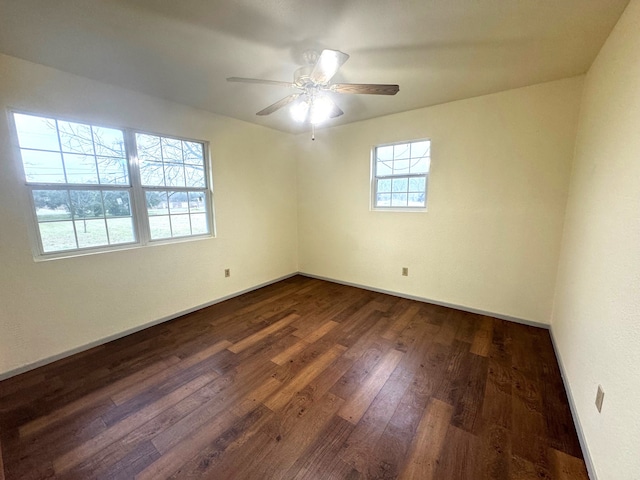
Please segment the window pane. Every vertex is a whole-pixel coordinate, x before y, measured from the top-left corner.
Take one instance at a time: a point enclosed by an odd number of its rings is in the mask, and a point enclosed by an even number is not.
[[[36,211],[36,215],[39,222],[66,220],[71,220],[70,202],[69,195],[67,190],[34,190],[32,193]]]
[[[136,138],[137,152],[139,160],[142,160],[162,162],[162,156],[160,142],[160,137],[152,135],[136,133]]]
[[[29,150],[22,150],[21,153],[27,182],[40,183],[65,183],[65,179],[62,159],[60,153]]]
[[[72,212],[75,220],[79,219],[102,217],[104,213],[101,192],[96,190],[71,190],[70,193]]]
[[[25,148],[59,151],[60,147],[57,132],[56,123],[54,119],[40,117],[15,113],[14,116],[20,147]]]
[[[147,191],[146,194],[147,209],[150,216],[155,215],[166,215],[169,213],[168,209],[168,205],[167,192],[163,191]]]
[[[153,216],[149,217],[149,221],[151,237],[152,240],[167,238],[171,238],[171,229],[169,220],[169,216]]]
[[[200,165],[204,166],[204,161],[203,148],[202,144],[194,142],[183,142],[183,146],[184,162],[189,164]]]
[[[204,192],[189,192],[189,209],[191,213],[198,212],[206,212],[206,208],[205,201],[206,198]]]
[[[93,137],[95,145],[95,151],[96,155],[110,157],[124,157],[125,155],[124,136],[121,130],[93,126]]]
[[[130,217],[122,217],[120,218],[108,218],[107,222],[110,244],[114,244],[131,243],[135,241],[135,237],[133,223],[133,219]]]
[[[163,162],[179,163],[183,163],[182,150],[182,142],[179,140],[164,137],[161,139],[162,147]]]
[[[141,161],[140,166],[141,183],[145,186],[164,186],[164,173],[163,164],[159,162]]]
[[[376,152],[377,160],[378,162],[385,161],[389,161],[393,160],[393,146],[384,146],[382,147],[377,147]]]
[[[425,205],[425,193],[409,193],[408,198],[408,206],[415,207],[424,207]]]
[[[408,188],[408,179],[406,178],[400,178],[396,179],[394,178],[392,182],[392,191],[395,192],[406,192]]]
[[[382,161],[376,163],[376,175],[379,176],[384,176],[391,175],[393,172],[392,167],[393,165],[393,161],[389,160],[391,161],[382,162]]]
[[[188,215],[170,215],[171,223],[172,233],[174,237],[181,236],[186,236],[191,235],[190,219]]]
[[[130,198],[128,191],[103,191],[103,199],[105,210],[106,217],[127,217],[131,216]]]
[[[390,206],[391,202],[391,194],[379,194],[378,193],[377,198],[376,206]]]
[[[165,170],[165,176],[166,186],[184,187],[185,183],[184,166],[182,165],[166,164],[165,162],[164,166]]]
[[[68,183],[98,184],[98,175],[94,156],[65,153],[63,156]]]
[[[94,153],[93,141],[91,128],[89,125],[62,121],[58,121],[58,126],[62,151],[82,154],[93,155]]]
[[[418,158],[428,156],[430,155],[430,141],[422,141],[420,142],[415,142],[411,144],[411,158]]]
[[[398,160],[394,162],[393,169],[393,173],[394,175],[398,174],[405,175],[409,173],[410,161],[411,160]]]
[[[412,192],[424,192],[425,190],[425,178],[423,177],[414,177],[409,180],[409,191]]]
[[[178,191],[180,192],[168,192],[169,204],[169,209],[171,214],[188,213],[188,192]]]
[[[407,194],[405,193],[393,193],[392,196],[391,202],[391,206],[407,206]]]
[[[60,222],[48,222],[38,224],[39,228],[43,251],[47,253],[65,250],[77,249],[77,246],[72,221],[64,221]]]
[[[99,180],[101,184],[129,185],[129,180],[127,160],[125,158],[105,157],[97,157],[97,161],[99,176]]]
[[[410,144],[400,144],[392,146],[394,147],[394,159],[408,159],[410,156]]]
[[[204,168],[203,166],[193,166],[185,165],[186,183],[186,187],[205,187]]]
[[[78,239],[78,246],[81,248],[94,247],[99,246],[108,245],[108,240],[106,230],[105,220],[102,218],[97,219],[83,219],[75,221],[76,231]]]
[[[410,173],[415,174],[421,174],[428,173],[430,165],[430,157],[422,157],[424,158],[411,159]]]
[[[380,192],[390,192],[391,190],[391,180],[389,179],[379,179],[377,185],[377,191]]]
[[[203,214],[197,213],[199,214],[191,214],[191,222],[192,234],[196,235],[209,233],[207,218],[206,214],[202,213]]]

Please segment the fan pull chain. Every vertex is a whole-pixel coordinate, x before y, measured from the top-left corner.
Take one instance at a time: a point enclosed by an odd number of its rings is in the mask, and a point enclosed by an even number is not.
[[[315,124],[312,123],[311,125],[312,127],[312,136],[311,138],[313,142],[315,139]]]

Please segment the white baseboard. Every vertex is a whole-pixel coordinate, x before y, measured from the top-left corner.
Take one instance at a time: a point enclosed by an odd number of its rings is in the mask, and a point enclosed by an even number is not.
[[[550,336],[555,354],[560,370],[562,379],[568,399],[571,412],[586,466],[590,480],[597,480],[597,475],[590,454],[586,440],[580,421],[575,403],[570,386],[567,380],[567,376],[561,356],[557,346],[553,332],[553,328],[550,328]]]
[[[211,301],[146,323],[88,343],[60,353],[36,361],[2,373],[0,373],[0,381],[4,380],[28,371],[54,362],[67,357],[90,349],[97,346],[110,342],[151,327],[213,305],[272,284],[293,277],[299,273],[295,272],[294,273],[277,278],[248,288],[216,299]]]
[[[399,292],[382,289],[366,285],[359,284],[316,275],[303,272],[298,272],[300,275],[308,277],[331,282],[354,287],[385,294],[432,304],[477,314],[489,316],[500,319],[526,325],[545,329],[549,329],[551,325],[535,321],[482,310],[466,306],[449,303],[418,296],[411,295]]]

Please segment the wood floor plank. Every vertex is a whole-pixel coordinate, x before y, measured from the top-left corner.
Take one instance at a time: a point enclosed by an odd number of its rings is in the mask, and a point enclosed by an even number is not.
[[[159,414],[164,410],[188,396],[208,383],[219,377],[213,372],[208,375],[201,376],[168,395],[165,396],[129,417],[125,420],[114,425],[89,441],[76,447],[72,450],[58,458],[54,462],[54,468],[56,472],[64,472],[84,459],[96,453],[103,448],[129,433]]]
[[[483,446],[483,450],[480,456],[482,480],[509,480],[511,477],[511,440],[509,430],[497,424],[490,424],[484,426],[481,442]]]
[[[396,317],[393,322],[386,330],[382,335],[382,337],[391,340],[395,340],[400,334],[408,324],[411,320],[420,310],[420,305],[413,304],[408,307],[404,312]]]
[[[273,411],[277,411],[286,405],[290,400],[294,394],[302,389],[338,358],[346,349],[343,345],[335,345],[301,371],[279,391],[272,395],[264,404]]]
[[[480,326],[476,330],[473,336],[472,344],[470,348],[471,353],[485,357],[489,355],[491,345],[493,322],[491,318],[484,315],[480,321]]]
[[[1,431],[0,434],[0,480],[5,480],[4,467],[4,463],[2,457],[2,448],[1,435]]]
[[[552,468],[554,478],[561,480],[590,480],[584,463],[581,459],[577,458],[555,449],[549,449],[551,450],[550,454],[553,467]]]
[[[313,442],[316,436],[313,432],[321,432],[345,401],[328,392],[313,405],[313,411],[302,419],[297,427],[289,432],[289,435],[271,442],[268,448],[268,462],[254,467],[245,478],[266,478],[279,479],[286,478],[286,472],[291,468],[298,458]]]
[[[144,369],[134,374],[97,391],[96,391],[66,405],[45,416],[37,418],[21,427],[19,431],[22,437],[26,437],[34,434],[54,423],[58,422],[92,405],[105,398],[112,396],[114,392],[117,392],[137,384],[150,376],[163,371],[172,365],[180,361],[176,356],[172,358],[155,363]]]
[[[172,474],[187,460],[192,456],[193,452],[197,452],[212,442],[228,429],[239,419],[232,411],[227,411],[215,416],[198,430],[183,438],[170,449],[161,453],[160,457],[135,476],[136,480],[155,480],[161,478],[166,478]]]
[[[239,353],[249,347],[259,342],[264,338],[276,331],[283,328],[288,325],[299,317],[297,314],[291,314],[268,327],[264,328],[252,335],[228,347],[228,350],[234,353]]]
[[[308,446],[306,450],[291,467],[284,478],[291,478],[295,480],[314,480],[318,478],[331,478],[331,472],[338,473],[346,473],[353,470],[341,461],[337,454],[340,449],[354,428],[352,423],[348,422],[337,416],[333,416],[325,428],[316,438],[315,442]]]
[[[404,468],[398,478],[402,480],[429,480],[435,478],[436,465],[445,442],[445,437],[454,411],[454,407],[436,399],[432,399],[421,419],[412,443],[411,449]]]
[[[541,478],[552,479],[587,478],[560,371],[547,330],[302,276],[295,276],[0,382],[0,438],[5,480],[135,479],[140,478],[270,480],[286,478],[336,480],[416,478],[495,480]]]
[[[257,405],[256,407],[238,420],[232,427],[221,435],[217,440],[205,448],[200,450],[190,459],[179,467],[169,478],[175,480],[210,478],[235,478],[233,477],[220,477],[222,461],[236,455],[242,456],[241,464],[246,464],[254,459],[249,455],[242,457],[244,444],[257,433],[260,428],[273,416],[273,412],[261,405]]]
[[[480,454],[480,443],[479,438],[472,434],[454,426],[450,426],[447,431],[444,441],[446,445],[455,445],[457,448],[448,448],[442,449],[434,473],[434,478],[441,479],[472,480],[476,480],[481,477],[480,469],[481,465]]]
[[[373,450],[413,378],[413,374],[404,369],[396,369],[363,417],[357,424],[345,443],[339,454],[342,460],[354,467],[359,471],[366,471],[366,465],[373,462]]]
[[[353,395],[352,394],[339,411],[338,415],[353,424],[357,424],[360,420],[373,401],[375,397],[382,388],[401,360],[403,353],[396,350],[390,350],[377,365],[366,380]]]
[[[199,363],[213,355],[230,346],[231,342],[225,340],[213,344],[194,354],[170,366],[166,367],[157,373],[147,372],[147,375],[143,376],[124,388],[120,389],[115,389],[110,396],[113,402],[117,405],[121,405],[138,395],[142,392],[152,387],[165,377],[170,377],[185,369],[189,368]]]
[[[297,355],[309,345],[315,342],[325,335],[336,326],[340,324],[331,320],[329,320],[311,332],[293,345],[271,359],[271,361],[279,365],[282,365]]]

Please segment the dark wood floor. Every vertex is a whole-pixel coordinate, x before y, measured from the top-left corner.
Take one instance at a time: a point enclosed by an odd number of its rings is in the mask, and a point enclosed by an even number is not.
[[[587,479],[587,475],[548,331],[309,278],[297,276],[71,357],[0,383],[0,431],[6,479],[125,479],[361,479]]]

